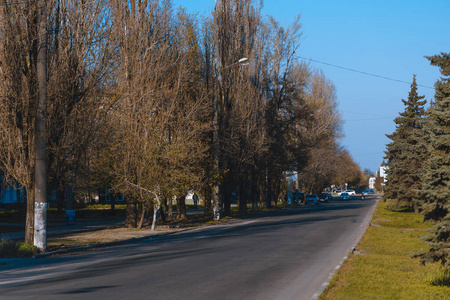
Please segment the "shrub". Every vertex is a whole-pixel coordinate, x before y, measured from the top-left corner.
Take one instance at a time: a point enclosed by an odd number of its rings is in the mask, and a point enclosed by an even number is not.
[[[15,244],[16,253],[17,257],[29,257],[35,255],[39,253],[39,248],[33,245],[27,243],[21,242]]]
[[[2,239],[0,243],[0,257],[3,258],[21,258],[30,257],[39,253],[39,248],[33,245],[22,242],[14,242],[8,239]]]

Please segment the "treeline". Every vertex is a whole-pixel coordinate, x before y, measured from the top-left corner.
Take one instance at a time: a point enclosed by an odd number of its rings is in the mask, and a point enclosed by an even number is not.
[[[48,178],[48,190],[57,192],[58,204],[62,207],[65,189],[69,187],[76,192],[78,198],[90,197],[92,192],[107,187],[127,197],[127,226],[141,227],[145,218],[162,210],[161,217],[171,218],[172,200],[176,198],[179,219],[185,217],[184,196],[193,188],[205,199],[205,212],[218,219],[230,213],[231,193],[238,191],[239,209],[244,214],[250,201],[255,209],[277,205],[286,171],[298,171],[301,188],[308,193],[321,191],[327,184],[358,184],[363,177],[360,168],[338,142],[342,134],[341,123],[334,86],[322,73],[297,60],[301,38],[300,17],[285,29],[272,17],[262,17],[260,1],[243,0],[217,1],[212,17],[201,18],[173,8],[170,1],[65,0],[15,1],[1,3],[0,36],[0,98],[0,169],[7,181],[23,187],[27,190],[27,240],[32,242],[35,172],[35,160],[36,124],[38,87],[36,66],[38,62],[38,12],[44,11],[47,33],[47,80],[46,130]]]
[[[388,178],[384,198],[389,199],[395,199],[397,207],[408,206],[424,214],[424,220],[433,220],[442,221],[434,228],[434,234],[427,239],[432,248],[426,254],[422,254],[424,261],[433,260],[441,261],[445,266],[450,267],[450,112],[450,53],[442,53],[438,55],[427,57],[431,65],[439,67],[442,77],[435,85],[435,98],[426,109],[424,97],[417,94],[417,84],[414,76],[408,100],[402,100],[405,105],[405,110],[395,119],[396,129],[394,133],[388,136],[392,141],[387,147],[386,155],[388,170]]]

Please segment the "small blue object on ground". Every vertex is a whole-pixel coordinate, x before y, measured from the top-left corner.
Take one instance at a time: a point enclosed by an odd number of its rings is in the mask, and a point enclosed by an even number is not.
[[[76,210],[66,210],[66,225],[76,225]]]

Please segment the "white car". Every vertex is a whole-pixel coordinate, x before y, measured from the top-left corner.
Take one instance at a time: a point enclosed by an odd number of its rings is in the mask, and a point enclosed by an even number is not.
[[[350,196],[355,195],[356,195],[356,192],[353,190],[345,190],[341,192],[336,195],[340,197],[342,193],[348,193]]]

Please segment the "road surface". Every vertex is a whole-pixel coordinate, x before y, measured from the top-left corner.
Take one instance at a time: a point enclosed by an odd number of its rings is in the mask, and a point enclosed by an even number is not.
[[[12,260],[10,265],[0,267],[0,299],[209,299],[311,299],[317,296],[330,276],[359,239],[366,228],[377,201],[366,199],[296,207],[261,214],[255,217],[168,236],[143,241],[136,243],[59,257],[39,259]]]

